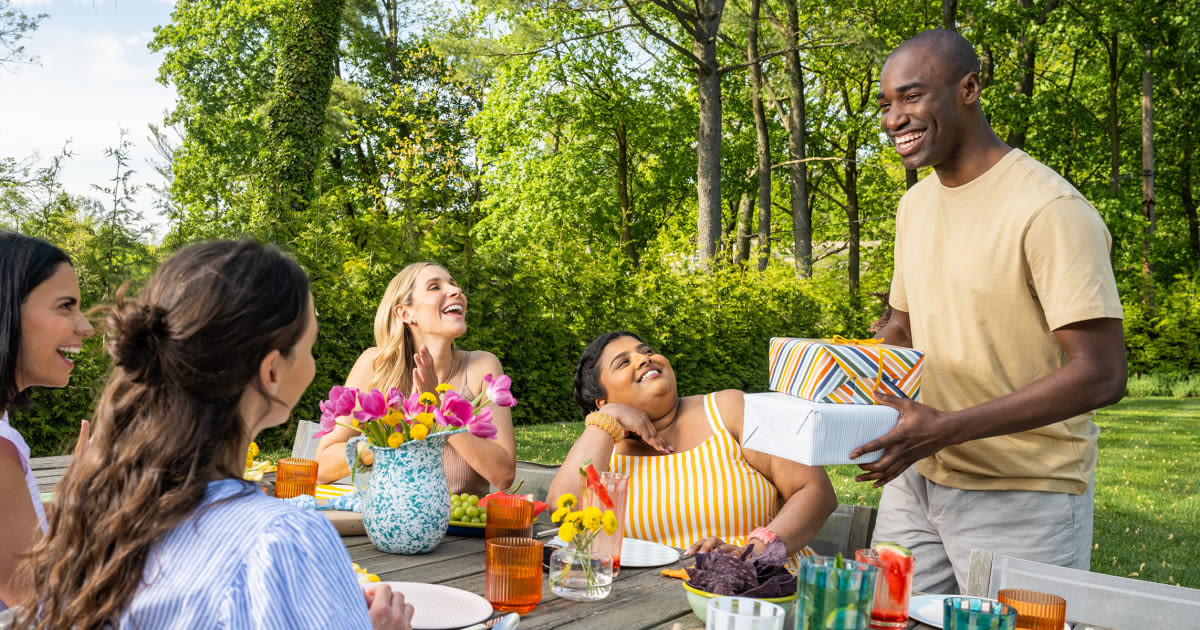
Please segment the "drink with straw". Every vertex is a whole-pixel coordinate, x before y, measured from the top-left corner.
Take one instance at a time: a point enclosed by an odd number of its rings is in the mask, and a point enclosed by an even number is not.
[[[796,607],[796,630],[869,630],[872,603],[875,591],[876,569],[865,563],[842,559],[840,554],[836,557],[806,557],[801,559]]]
[[[870,627],[874,630],[900,630],[907,627],[909,603],[911,593],[914,567],[912,554],[908,549],[896,543],[881,542],[875,544],[873,549],[861,549],[856,552],[856,560],[875,566],[878,570]]]

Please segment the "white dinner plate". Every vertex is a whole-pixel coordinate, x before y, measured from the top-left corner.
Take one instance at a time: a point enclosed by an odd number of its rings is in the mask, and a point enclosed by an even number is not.
[[[936,628],[943,628],[944,611],[943,602],[946,598],[956,596],[952,595],[941,594],[937,595],[913,595],[910,600],[909,616],[913,619]],[[1069,624],[1064,624],[1064,630],[1071,630]]]
[[[655,567],[673,563],[679,560],[680,556],[679,551],[671,547],[659,543],[625,537],[622,541],[620,564],[624,567]]]
[[[493,612],[491,604],[481,596],[459,589],[443,585],[409,582],[385,582],[394,590],[404,594],[406,603],[414,605],[414,613],[411,626],[416,630],[446,630],[460,628],[481,622],[491,616]]]
[[[673,563],[680,559],[679,551],[666,545],[654,542],[624,537],[622,541],[620,564],[623,567],[641,568],[656,567]],[[546,546],[557,547],[563,547],[567,544],[557,536],[546,543]]]

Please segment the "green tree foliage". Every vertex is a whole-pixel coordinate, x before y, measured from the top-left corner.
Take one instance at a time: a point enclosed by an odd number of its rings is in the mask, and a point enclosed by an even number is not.
[[[37,28],[41,20],[48,16],[45,14],[29,15],[18,9],[13,8],[11,0],[0,0],[0,69],[7,64],[28,63],[33,61],[25,55],[24,47],[21,40],[29,37]]]

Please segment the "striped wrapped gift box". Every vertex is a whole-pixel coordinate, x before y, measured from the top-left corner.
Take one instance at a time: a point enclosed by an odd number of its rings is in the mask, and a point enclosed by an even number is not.
[[[777,338],[771,339],[769,355],[769,389],[817,402],[849,404],[875,404],[872,392],[876,389],[918,401],[924,357],[922,351],[879,343],[874,340],[852,340],[835,337],[831,339]]]

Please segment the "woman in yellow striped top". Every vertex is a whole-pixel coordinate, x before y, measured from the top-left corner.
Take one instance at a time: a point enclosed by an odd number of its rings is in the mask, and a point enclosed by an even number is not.
[[[776,537],[785,543],[790,554],[801,552],[836,506],[836,497],[824,470],[740,447],[744,404],[742,391],[726,390],[702,396],[679,397],[671,363],[630,332],[602,334],[587,347],[575,370],[575,398],[587,416],[587,427],[569,452],[549,491],[552,504],[561,493],[578,491],[580,465],[589,458],[600,471],[607,469],[630,476],[625,536],[659,542],[695,552],[751,546],[755,555]]]

